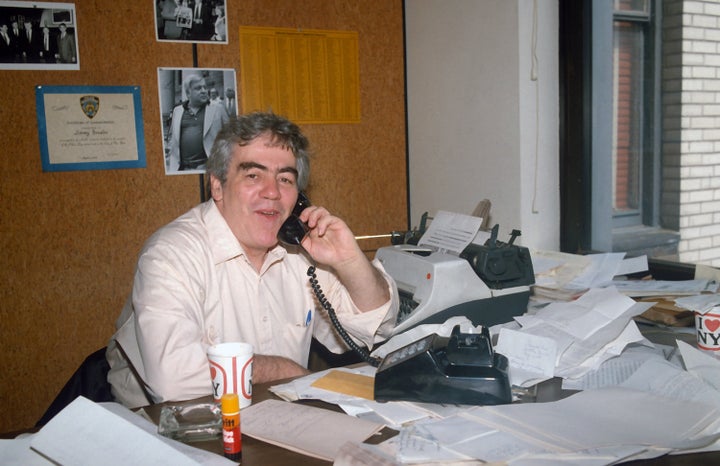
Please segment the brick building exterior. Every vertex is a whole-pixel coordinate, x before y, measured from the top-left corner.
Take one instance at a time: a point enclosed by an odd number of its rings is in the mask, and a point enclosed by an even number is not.
[[[716,0],[664,0],[663,5],[663,63],[662,76],[663,98],[663,156],[661,226],[680,232],[677,260],[720,267],[720,3]]]

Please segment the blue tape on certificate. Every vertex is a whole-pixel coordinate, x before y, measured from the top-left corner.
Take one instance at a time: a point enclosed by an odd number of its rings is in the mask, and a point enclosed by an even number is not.
[[[146,168],[146,161],[140,91],[138,86],[36,86],[36,105],[42,168],[44,172],[138,168]]]

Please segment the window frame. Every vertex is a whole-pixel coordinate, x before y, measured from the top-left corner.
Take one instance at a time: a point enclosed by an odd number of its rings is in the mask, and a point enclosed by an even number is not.
[[[660,191],[662,171],[661,60],[661,28],[653,25],[661,25],[661,3],[657,0],[651,0],[650,16],[624,11],[614,12],[612,2],[585,0],[559,0],[560,26],[559,44],[560,58],[560,154],[561,230],[560,247],[562,251],[574,253],[592,251],[611,252],[621,241],[623,249],[628,248],[628,235],[623,233],[628,226],[660,230]],[[650,67],[643,71],[653,78],[643,86],[643,99],[647,105],[642,132],[644,142],[640,175],[642,182],[640,190],[641,203],[637,217],[629,222],[627,218],[615,220],[613,213],[613,171],[612,156],[613,118],[613,85],[613,38],[614,20],[649,21],[650,25],[647,31],[646,60]],[[638,235],[638,242],[647,240],[647,235]]]

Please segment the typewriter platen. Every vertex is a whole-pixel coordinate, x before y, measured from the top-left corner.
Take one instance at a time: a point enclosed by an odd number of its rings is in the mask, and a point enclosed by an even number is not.
[[[398,244],[378,249],[376,257],[395,280],[400,293],[401,307],[393,334],[397,334],[421,324],[442,323],[452,316],[465,316],[476,325],[490,326],[507,322],[526,311],[534,276],[529,249],[514,244],[515,238],[521,234],[518,230],[513,230],[509,242],[498,241],[498,225],[495,225],[488,240],[483,244],[470,243],[459,255],[443,252],[430,247],[411,244]]]

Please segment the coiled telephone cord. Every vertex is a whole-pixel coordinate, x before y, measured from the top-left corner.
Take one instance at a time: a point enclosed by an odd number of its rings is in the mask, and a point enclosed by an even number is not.
[[[335,311],[332,305],[326,298],[318,282],[315,270],[315,266],[310,266],[307,271],[310,284],[320,304],[327,313],[333,325],[345,343],[353,350],[361,356],[364,361],[374,367],[379,367],[380,360],[371,356],[367,350],[356,343],[348,334],[342,326],[338,319]]]

